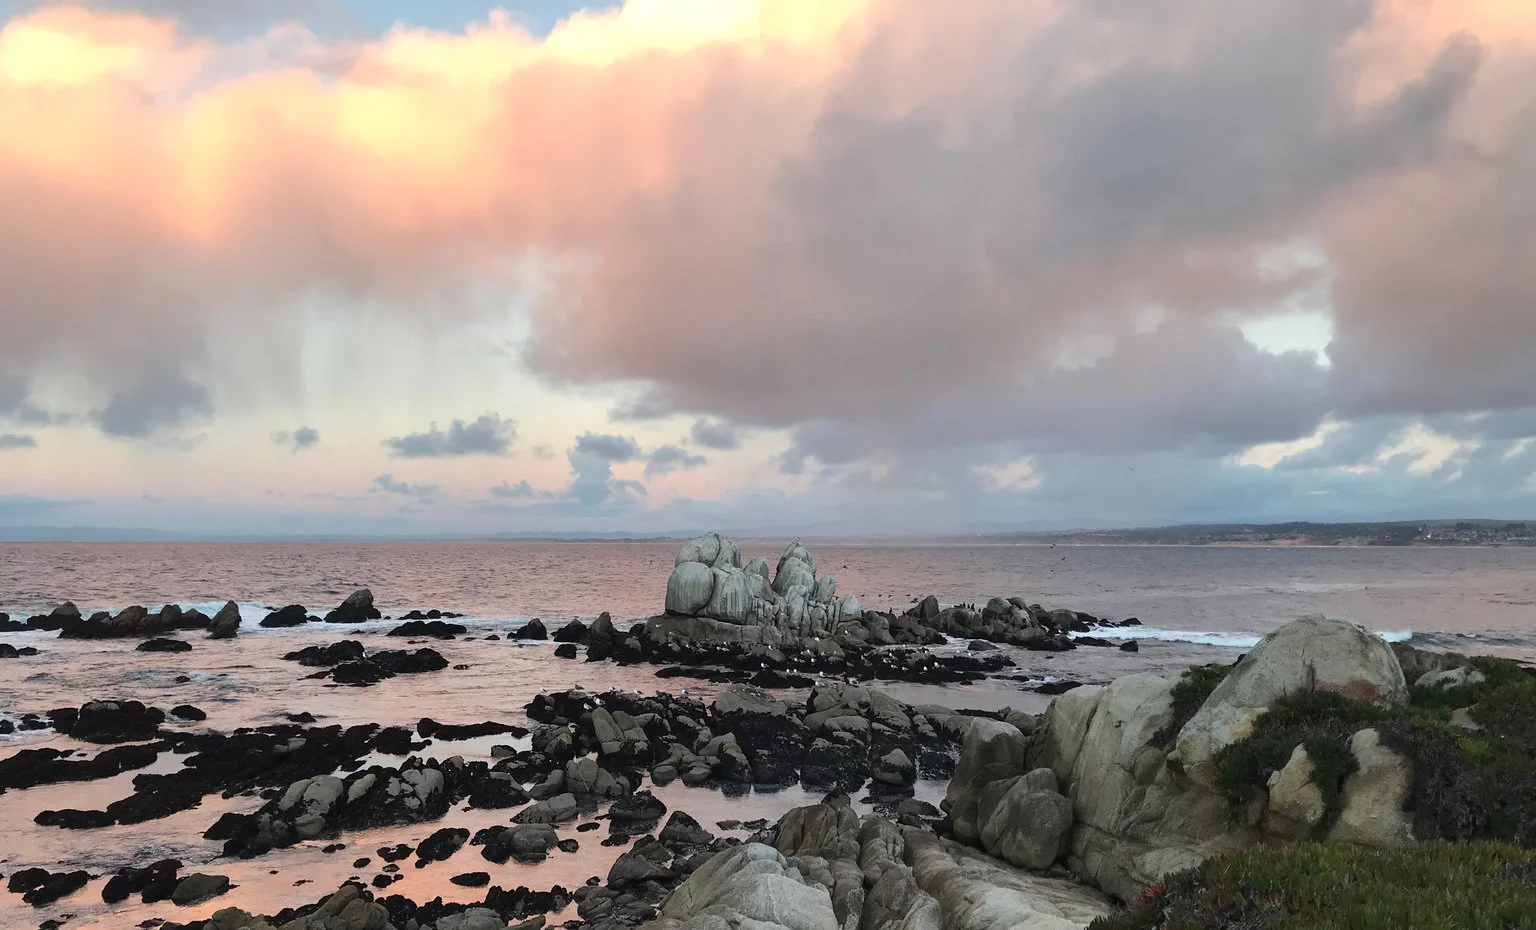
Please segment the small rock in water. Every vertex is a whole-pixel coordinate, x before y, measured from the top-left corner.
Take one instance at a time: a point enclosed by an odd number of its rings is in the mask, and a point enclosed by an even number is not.
[[[453,884],[463,887],[477,888],[488,886],[490,879],[489,873],[483,872],[476,872],[462,873],[449,878]]]
[[[1119,647],[1121,651],[1133,653],[1139,653],[1139,645],[1137,640],[1127,640]]]

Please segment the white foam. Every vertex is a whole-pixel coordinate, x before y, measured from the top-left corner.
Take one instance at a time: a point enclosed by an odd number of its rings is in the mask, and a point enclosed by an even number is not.
[[[1142,626],[1097,629],[1088,634],[1097,636],[1106,635],[1126,639],[1176,642],[1241,649],[1248,649],[1256,646],[1265,634],[1245,631],[1193,631],[1173,630]],[[1412,637],[1413,631],[1380,631],[1376,634],[1388,642],[1403,642]]]

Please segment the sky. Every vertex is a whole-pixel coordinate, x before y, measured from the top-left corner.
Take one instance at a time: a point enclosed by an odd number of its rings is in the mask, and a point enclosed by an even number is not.
[[[989,0],[636,0],[588,7],[566,0],[491,5],[464,0],[0,0],[0,527],[130,527],[193,535],[383,535],[695,531],[932,534],[1242,521],[1536,517],[1536,17],[1526,0]]]

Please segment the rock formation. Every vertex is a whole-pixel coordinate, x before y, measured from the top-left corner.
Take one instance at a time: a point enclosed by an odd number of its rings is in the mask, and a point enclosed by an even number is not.
[[[1301,747],[1248,806],[1236,805],[1218,785],[1216,759],[1222,749],[1247,736],[1276,699],[1299,692],[1332,691],[1364,701],[1399,702],[1406,696],[1401,667],[1388,644],[1353,624],[1313,617],[1279,628],[1248,653],[1170,740],[1166,731],[1174,721],[1173,691],[1179,676],[1132,675],[1102,687],[1080,687],[1055,699],[1025,750],[1022,734],[1006,724],[980,720],[971,726],[946,802],[957,836],[1020,865],[1038,869],[1052,852],[1063,854],[1072,872],[1122,900],[1134,900],[1146,886],[1209,857],[1269,840],[1331,839],[1387,848],[1413,841],[1412,832],[1402,809],[1410,781],[1407,761],[1380,744],[1375,729],[1359,729],[1348,743],[1357,767],[1339,786],[1343,805],[1336,819],[1328,823],[1309,757]],[[1070,822],[1064,822],[1061,799],[1070,803]]]
[[[840,622],[859,620],[863,614],[856,597],[851,595],[838,599],[835,579],[816,575],[814,557],[799,541],[786,547],[771,577],[767,560],[758,556],[743,565],[736,542],[715,532],[687,542],[678,556],[666,588],[665,616],[656,620],[666,632],[699,633],[685,638],[774,644],[829,636],[836,632]],[[749,628],[732,632],[720,631],[721,624]]]
[[[725,926],[780,930],[1078,930],[1110,909],[1096,893],[1070,882],[1017,870],[923,829],[899,826],[875,816],[858,817],[845,796],[835,795],[823,803],[789,811],[761,842],[749,842],[713,856],[670,895],[646,930],[706,930]]]

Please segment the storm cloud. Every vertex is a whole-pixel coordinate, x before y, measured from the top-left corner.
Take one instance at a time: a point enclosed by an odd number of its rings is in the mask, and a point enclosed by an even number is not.
[[[610,422],[688,430],[645,463],[657,475],[781,430],[781,470],[836,482],[856,473],[981,494],[941,460],[1036,462],[1040,498],[1115,475],[1080,463],[1129,455],[1266,494],[1315,504],[1357,487],[1348,475],[1418,428],[1457,446],[1444,471],[1408,477],[1519,488],[1536,422],[1536,22],[1498,0],[1147,0],[1131,4],[1090,0],[754,0],[704,22],[682,0],[660,0],[578,17],[540,38],[499,16],[459,35],[404,28],[374,39],[341,38],[329,14],[234,41],[201,4],[123,2],[95,10],[50,5],[6,22],[0,35],[0,121],[30,129],[0,137],[0,422],[45,426],[50,416],[36,399],[54,381],[83,384],[82,415],[113,439],[157,440],[300,386],[305,326],[318,301],[364,354],[376,319],[466,333],[509,312],[484,294],[524,296],[512,356],[550,390],[597,398]],[[638,501],[646,489],[613,469],[646,458],[632,437],[587,433],[569,445],[570,501],[592,506]],[[384,440],[402,460],[509,454],[518,436],[514,420],[491,414]],[[1254,321],[1302,311],[1327,321],[1326,345],[1284,352],[1244,334]],[[224,373],[229,333],[257,331],[270,341],[251,384]],[[1246,447],[1300,441],[1328,425],[1326,437],[1269,471],[1231,465]],[[247,21],[259,5],[237,4],[228,15]]]

